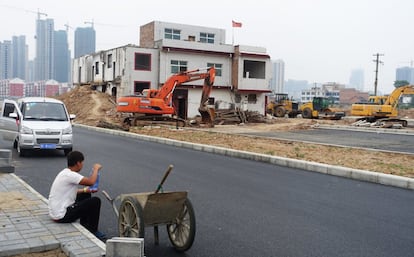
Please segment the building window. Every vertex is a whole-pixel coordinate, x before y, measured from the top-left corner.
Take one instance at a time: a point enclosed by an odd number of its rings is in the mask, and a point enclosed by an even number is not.
[[[112,54],[109,54],[107,57],[107,68],[112,68]]]
[[[215,35],[211,33],[202,33],[204,32],[200,33],[200,42],[205,43],[209,43],[214,44],[214,39]]]
[[[95,62],[95,75],[98,75],[99,73],[99,62]]]
[[[175,60],[171,60],[171,73],[173,73],[173,74],[185,71],[187,71],[187,61],[181,61]]]
[[[244,60],[243,75],[244,78],[263,79],[265,79],[266,63],[262,61],[256,61],[248,60]]]
[[[212,63],[207,63],[207,67],[214,67],[216,71],[216,74],[214,75],[218,76],[222,76],[222,64]]]
[[[180,40],[180,36],[181,32],[180,30],[174,29],[165,28],[164,32],[165,32],[164,36],[166,40],[167,39]]]
[[[150,71],[151,69],[151,56],[150,54],[136,53],[135,54],[135,70],[145,70]]]
[[[257,98],[256,94],[248,94],[248,100],[247,98],[248,102],[249,103],[256,103],[257,102]]]
[[[235,97],[235,103],[241,103],[241,94],[237,94],[236,92]]]
[[[143,90],[145,89],[149,89],[150,87],[150,82],[136,81],[134,83],[134,94],[142,94]]]

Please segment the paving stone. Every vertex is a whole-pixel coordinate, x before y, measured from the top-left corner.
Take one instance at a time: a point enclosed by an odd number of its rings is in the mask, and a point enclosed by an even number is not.
[[[39,194],[32,189],[23,181],[13,174],[0,174],[0,193],[5,193],[16,192],[22,194],[22,201],[17,193],[17,204],[12,206],[5,205],[0,208],[0,256],[9,256],[28,253],[48,251],[58,249],[63,249],[63,244],[66,248],[65,255],[73,257],[94,257],[103,256],[105,252],[105,246],[101,243],[99,244],[91,240],[94,237],[89,232],[77,223],[61,224],[55,222],[49,217],[48,212],[47,201]]]

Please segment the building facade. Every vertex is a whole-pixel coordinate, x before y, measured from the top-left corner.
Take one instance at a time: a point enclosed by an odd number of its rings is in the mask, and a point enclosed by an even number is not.
[[[140,27],[140,46],[128,45],[75,58],[73,62],[73,84],[78,85],[92,85],[116,97],[120,96],[136,94],[147,88],[160,88],[169,77],[178,72],[214,66],[216,70],[216,77],[211,96],[217,106],[232,106],[265,114],[266,93],[270,92],[268,87],[271,76],[271,61],[264,48],[258,47],[225,44],[225,31],[222,29],[154,21]],[[198,115],[198,107],[200,103],[203,80],[186,83],[175,89],[172,100],[178,102],[174,105],[179,107],[180,116],[186,118]]]
[[[410,83],[410,84],[414,84],[414,68],[412,67],[401,67],[396,69],[396,80],[399,81],[406,81]]]
[[[53,59],[54,57],[54,73],[53,71],[54,76],[53,78],[57,81],[63,83],[69,81],[70,75],[70,65],[71,59],[68,42],[67,31],[64,30],[54,31],[54,38],[55,38],[53,50],[54,52]]]
[[[345,89],[345,85],[334,83],[325,83],[321,85],[315,85],[309,89],[302,90],[302,93],[301,102],[304,103],[312,101],[314,97],[326,97],[330,99],[332,103],[336,104],[340,103],[340,94],[341,90]]]
[[[36,46],[35,69],[35,80],[38,81],[53,79],[54,75],[54,46],[54,20],[52,19],[40,20],[42,19],[37,19],[36,24]]]
[[[96,49],[96,33],[93,27],[87,27],[85,28],[76,28],[75,32],[74,43],[74,57],[77,58],[83,55],[95,53]]]
[[[273,65],[272,73],[272,77],[270,85],[270,88],[273,93],[285,93],[284,85],[285,83],[284,75],[285,71],[285,65],[284,61],[279,59],[280,60],[277,60],[273,61],[272,65]]]
[[[363,91],[364,89],[365,78],[364,77],[364,70],[362,69],[355,69],[351,71],[351,75],[349,81],[349,83],[350,87],[354,88],[359,91]]]
[[[12,40],[13,54],[13,68],[12,77],[15,78],[19,78],[23,80],[26,80],[28,71],[27,69],[28,57],[26,41],[26,37],[24,36],[13,36]]]
[[[4,43],[0,43],[0,79],[11,79],[13,74],[12,67],[13,69],[13,65],[12,61],[13,61],[12,55],[13,57],[12,43],[10,40],[6,40],[2,42]]]

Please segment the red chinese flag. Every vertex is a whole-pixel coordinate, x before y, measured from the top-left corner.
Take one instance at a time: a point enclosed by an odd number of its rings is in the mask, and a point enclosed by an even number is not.
[[[242,23],[240,22],[236,22],[232,20],[232,27],[242,27]]]

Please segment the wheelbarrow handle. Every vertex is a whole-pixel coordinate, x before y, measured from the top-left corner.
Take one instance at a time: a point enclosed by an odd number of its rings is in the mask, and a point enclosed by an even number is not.
[[[102,192],[105,197],[106,197],[108,201],[112,203],[113,201],[113,200],[105,190],[100,191]]]
[[[169,165],[162,179],[160,184],[158,185],[156,190],[155,193],[158,193],[161,189],[163,184],[167,178],[169,174],[173,168],[173,165]]]
[[[119,217],[119,212],[117,207],[115,203],[117,201],[119,201],[120,197],[121,196],[119,196],[114,199],[111,197],[110,196],[105,190],[103,190],[101,191],[107,200],[111,203],[113,210],[117,217]]]

